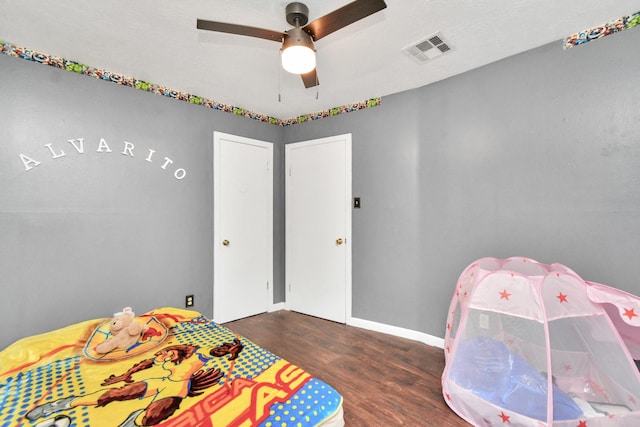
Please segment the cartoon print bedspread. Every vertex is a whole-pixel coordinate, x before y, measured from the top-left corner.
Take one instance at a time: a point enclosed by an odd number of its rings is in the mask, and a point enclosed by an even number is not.
[[[108,319],[86,321],[48,333],[22,339],[0,352],[0,427],[27,426],[47,427],[84,426],[204,426],[314,426],[333,416],[341,409],[342,397],[332,387],[314,378],[306,372],[196,312],[172,308],[163,308],[138,316],[137,320],[148,324],[149,328],[134,345],[125,350],[114,350],[106,354],[95,353],[95,347],[108,338]]]

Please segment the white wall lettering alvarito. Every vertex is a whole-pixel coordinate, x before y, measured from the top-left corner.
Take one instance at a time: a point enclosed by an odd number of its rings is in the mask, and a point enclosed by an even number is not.
[[[143,153],[138,157],[144,157],[144,160],[149,163],[156,163],[154,155],[157,151],[148,147],[145,152],[142,148],[137,151],[134,143],[127,141],[123,141],[121,154],[124,156],[134,158],[139,151]],[[159,155],[158,158],[163,158],[157,162],[160,169],[171,172],[175,179],[182,180],[187,174],[185,168],[178,168],[174,167],[174,160],[168,157]],[[48,157],[54,160],[68,156],[67,155],[62,144],[47,143],[42,146],[48,150],[42,150]],[[24,167],[25,171],[29,171],[43,163],[42,162],[43,154],[33,155],[28,155],[21,153],[18,156]],[[77,154],[85,154],[85,142],[84,138],[78,138],[76,139],[69,139],[67,142]],[[100,138],[97,143],[96,153],[114,153],[110,146],[104,138]]]

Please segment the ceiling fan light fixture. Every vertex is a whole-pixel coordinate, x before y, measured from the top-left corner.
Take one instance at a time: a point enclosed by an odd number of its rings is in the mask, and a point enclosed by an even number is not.
[[[260,38],[281,43],[281,63],[283,68],[290,73],[299,74],[306,88],[317,86],[319,82],[316,70],[316,58],[314,46],[315,42],[351,24],[386,8],[387,6],[384,0],[353,0],[348,4],[314,20],[309,23],[309,8],[301,2],[293,2],[286,5],[285,12],[286,22],[295,27],[285,32],[270,30],[242,25],[198,19],[195,25],[198,29]]]
[[[282,67],[288,72],[295,74],[305,74],[313,70],[316,65],[316,57],[313,43],[310,35],[300,28],[293,28],[285,34],[283,43],[281,57]]]

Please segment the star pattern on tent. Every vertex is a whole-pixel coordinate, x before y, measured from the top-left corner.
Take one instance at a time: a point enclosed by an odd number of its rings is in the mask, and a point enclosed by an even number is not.
[[[635,398],[633,398],[635,397],[631,395],[630,397],[629,395],[629,400],[632,404],[636,404],[637,402]]]
[[[510,417],[502,412],[501,412],[499,416],[502,420],[503,423],[510,423]]]
[[[501,292],[500,293],[500,299],[510,300],[509,299],[509,297],[513,294],[508,293],[506,290],[506,289]]]
[[[566,295],[561,292],[556,296],[559,300],[560,303],[567,302],[567,295]]]
[[[576,427],[587,427],[587,421],[585,420],[580,420],[578,426]]]
[[[625,308],[624,311],[624,316],[626,316],[630,319],[628,320],[632,320],[633,318],[638,316],[635,312],[633,308],[629,309]]]
[[[569,364],[565,364],[563,367],[566,372],[567,370],[567,372],[572,370],[572,366]]]
[[[445,393],[445,396],[447,400],[451,400],[451,397],[449,393]]]

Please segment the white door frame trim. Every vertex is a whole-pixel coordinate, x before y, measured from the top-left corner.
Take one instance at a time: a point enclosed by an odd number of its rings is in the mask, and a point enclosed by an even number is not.
[[[221,157],[221,152],[220,141],[223,139],[229,139],[235,142],[256,146],[268,149],[271,153],[268,172],[270,179],[270,184],[268,188],[267,200],[268,206],[268,216],[267,220],[270,226],[267,233],[268,243],[268,287],[266,307],[268,311],[274,311],[273,256],[273,150],[273,143],[239,136],[216,131],[214,131],[213,138],[213,285],[213,313],[212,320],[217,321],[216,313],[220,313],[221,303],[219,286],[215,284],[220,282],[219,271],[215,266],[219,264],[222,235],[220,228],[218,210],[220,206],[220,199],[221,169],[220,165]]]

